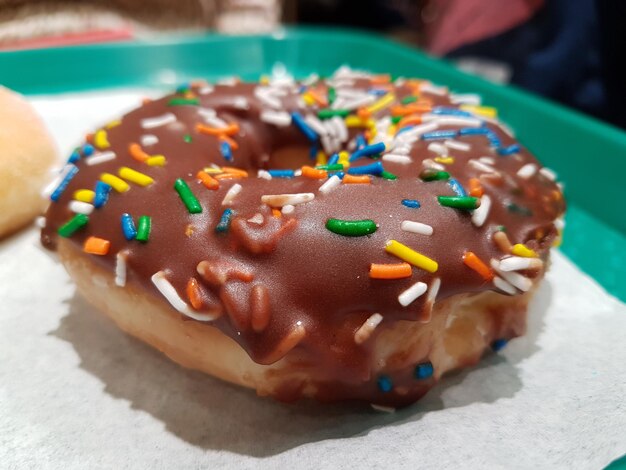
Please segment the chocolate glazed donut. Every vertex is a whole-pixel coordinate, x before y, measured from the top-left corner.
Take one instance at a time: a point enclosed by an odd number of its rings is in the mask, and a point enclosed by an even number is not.
[[[481,106],[477,96],[453,94],[426,81],[367,74],[342,68],[326,81],[313,75],[299,84],[286,76],[249,84],[231,80],[216,84],[192,83],[159,100],[151,101],[86,137],[88,142],[74,151],[53,192],[42,237],[43,245],[56,250],[84,295],[113,318],[122,329],[155,346],[180,363],[256,389],[258,393],[290,401],[304,396],[326,401],[354,399],[385,406],[403,406],[418,400],[446,371],[477,362],[486,349],[500,349],[508,339],[525,333],[527,303],[544,272],[550,246],[558,240],[565,203],[553,173],[539,164],[496,119],[496,109]]]

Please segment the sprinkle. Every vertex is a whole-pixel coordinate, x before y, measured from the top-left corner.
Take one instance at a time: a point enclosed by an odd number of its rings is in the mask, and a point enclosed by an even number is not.
[[[411,158],[405,155],[389,154],[385,154],[387,155],[383,155],[382,160],[394,163],[405,164],[409,164],[413,161],[412,160]]]
[[[371,184],[371,180],[370,176],[367,175],[357,176],[347,174],[343,176],[342,180],[343,184]]]
[[[333,190],[337,188],[341,184],[341,180],[338,176],[334,175],[333,174],[326,182],[320,186],[319,191],[324,194],[330,193]]]
[[[449,186],[450,186],[457,196],[462,197],[467,197],[467,194],[465,190],[461,185],[456,179],[453,178],[448,181]]]
[[[234,200],[236,196],[240,193],[242,189],[241,185],[237,183],[230,187],[226,194],[225,195],[222,201],[222,205],[231,205]]]
[[[428,379],[433,375],[434,371],[433,366],[431,362],[419,363],[415,368],[414,375],[416,379],[421,380]]]
[[[487,117],[492,118],[497,118],[497,109],[492,107],[472,105],[468,104],[460,104],[460,110],[469,112],[473,114]]]
[[[287,215],[292,214],[295,210],[295,206],[289,204],[284,206],[283,207],[281,211],[282,214]]]
[[[150,166],[164,166],[166,162],[165,156],[161,155],[156,155],[148,158],[148,159],[144,162]]]
[[[491,259],[491,265],[506,282],[517,288],[521,291],[526,292],[531,289],[533,284],[532,280],[515,271],[511,271],[507,272],[500,269],[500,263],[495,259]]]
[[[103,256],[104,255],[108,254],[110,248],[111,242],[108,240],[92,236],[86,239],[83,246],[83,250],[85,253]]]
[[[418,98],[415,96],[406,96],[401,100],[401,104],[406,105],[414,102],[417,101]]]
[[[384,318],[379,313],[375,313],[367,319],[355,333],[354,338],[356,344],[361,344],[369,339],[371,335]]]
[[[441,279],[439,278],[434,278],[431,283],[426,300],[427,303],[434,303],[435,301],[441,285]]]
[[[80,158],[80,155],[79,150],[77,147],[71,154],[67,162],[68,163],[73,163],[77,162]]]
[[[557,174],[548,168],[544,167],[539,170],[540,174],[546,178],[551,181],[555,181],[557,178]]]
[[[338,117],[343,118],[347,117],[351,111],[347,109],[322,109],[318,111],[317,116],[320,119],[330,119],[334,117]]]
[[[282,207],[289,204],[295,205],[312,201],[316,196],[312,193],[297,193],[293,194],[265,195],[261,196],[261,202],[268,205],[272,207]]]
[[[377,380],[377,384],[379,389],[384,393],[390,392],[393,388],[393,384],[391,378],[385,375],[381,375]]]
[[[105,162],[110,161],[116,158],[116,154],[111,151],[107,151],[97,154],[95,154],[85,159],[85,163],[90,166],[97,165]]]
[[[123,213],[121,217],[121,225],[124,236],[126,240],[133,240],[137,235],[137,231],[133,219],[131,215],[127,213]]]
[[[403,206],[410,208],[414,208],[416,209],[421,207],[421,204],[418,202],[420,201],[409,199],[403,199],[401,202]]]
[[[506,204],[506,206],[509,211],[513,213],[518,213],[528,217],[532,216],[532,211],[526,207],[520,206],[514,203],[510,203]]]
[[[59,200],[61,196],[66,189],[72,179],[78,172],[78,167],[72,164],[67,164],[64,168],[62,172],[53,183],[56,187],[50,195],[50,199],[55,202]]]
[[[515,271],[531,269],[539,269],[543,267],[543,261],[538,258],[532,258],[515,256],[511,256],[501,259],[499,266],[500,270],[506,272],[511,271]]]
[[[446,155],[448,154],[448,150],[446,146],[440,143],[436,142],[432,142],[428,145],[427,149],[440,155]]]
[[[81,190],[76,190],[73,194],[74,199],[84,202],[88,203],[92,203],[94,199],[95,193],[94,191],[86,189],[79,189]]]
[[[437,197],[439,204],[445,207],[449,207],[464,210],[472,210],[477,209],[480,205],[480,201],[478,198],[467,196],[469,197],[447,196],[439,196]]]
[[[426,169],[421,172],[419,176],[423,181],[428,182],[441,180],[445,180],[450,178],[450,173],[443,171],[438,171],[431,169]]]
[[[84,144],[82,148],[83,153],[85,157],[88,157],[95,153],[95,147],[89,144]]]
[[[130,188],[130,187],[125,181],[121,179],[116,176],[109,173],[102,173],[100,176],[100,180],[105,183],[109,185],[118,192],[121,193],[127,192]]]
[[[312,128],[306,123],[301,114],[297,112],[293,112],[291,115],[293,124],[312,142],[317,142],[318,136]]]
[[[342,171],[344,168],[343,164],[323,164],[321,165],[317,166],[314,168],[318,170],[333,171]]]
[[[302,176],[314,179],[323,179],[327,178],[328,175],[326,171],[318,169],[313,168],[309,166],[303,166],[301,170],[302,172]]]
[[[213,321],[218,316],[210,314],[200,314],[193,311],[186,302],[181,299],[176,290],[168,280],[167,280],[163,271],[159,271],[151,277],[152,282],[159,291],[177,311],[191,318],[201,321]]]
[[[184,203],[190,214],[196,214],[202,212],[202,207],[200,203],[191,190],[185,181],[178,177],[175,182],[174,187],[183,203]]]
[[[233,159],[232,152],[230,145],[226,141],[222,141],[221,143],[220,141],[220,150],[222,155],[225,160],[230,161]]]
[[[228,208],[229,209],[225,209],[221,216],[220,220],[215,229],[215,231],[219,233],[228,231],[230,225],[233,212],[233,210]]]
[[[248,219],[247,218],[247,222],[252,223],[259,225],[263,224],[264,220],[264,218],[262,214],[258,213],[257,212],[254,216]]]
[[[176,121],[176,116],[171,113],[166,113],[162,115],[150,118],[141,119],[140,123],[141,127],[145,129],[153,128],[165,125],[170,124]]]
[[[337,234],[345,236],[354,237],[369,235],[373,233],[377,230],[377,226],[375,222],[369,219],[361,220],[344,220],[331,218],[326,221],[326,228],[330,231]]]
[[[144,215],[139,217],[138,221],[137,234],[135,238],[138,242],[139,241],[143,243],[148,242],[151,229],[151,217]]]
[[[76,214],[75,216],[63,225],[58,229],[58,234],[63,237],[69,237],[73,235],[77,231],[84,227],[88,223],[89,219],[88,215],[82,214]]]
[[[242,178],[247,178],[248,176],[248,172],[244,170],[238,168],[226,166],[224,166],[220,169],[223,171],[223,175],[231,175]],[[216,179],[219,176],[221,175],[216,175]]]
[[[367,145],[357,150],[350,156],[349,161],[352,162],[360,158],[379,154],[385,151],[386,147],[384,142],[380,142],[371,145]]]
[[[498,231],[493,233],[493,239],[499,249],[505,253],[509,253],[512,251],[513,247],[510,242],[508,237],[504,231]]]
[[[396,180],[397,178],[397,176],[387,171],[383,171],[382,173],[381,171],[380,177],[387,180]]]
[[[232,123],[224,127],[213,127],[207,126],[203,124],[198,123],[195,128],[197,132],[204,134],[214,136],[220,136],[225,135],[229,136],[236,135],[240,129],[238,123]]]
[[[399,303],[404,307],[408,306],[427,291],[427,285],[422,282],[417,282],[399,295],[398,298]]]
[[[429,225],[417,222],[406,220],[401,223],[401,229],[408,232],[424,235],[430,236],[433,232],[433,227]]]
[[[287,112],[267,110],[263,110],[260,115],[260,120],[267,123],[282,127],[290,125],[292,121],[292,117]]]
[[[70,211],[77,213],[84,214],[88,215],[92,213],[94,209],[93,205],[89,203],[81,201],[73,200],[68,205]]]
[[[501,338],[492,342],[491,347],[493,351],[497,352],[501,350],[507,345],[508,341],[507,339]]]
[[[478,160],[472,159],[468,160],[468,164],[472,165],[475,168],[481,171],[489,173],[495,173],[496,171],[494,168]]]
[[[421,140],[432,140],[447,139],[456,137],[459,131],[451,130],[436,130],[434,131],[426,132],[421,135]]]
[[[468,151],[471,149],[471,145],[467,143],[459,141],[453,140],[447,140],[443,142],[445,143],[444,144],[447,148],[460,151]]]
[[[493,283],[495,286],[497,288],[508,294],[513,295],[517,293],[516,289],[509,283],[500,277],[498,276],[494,276]]]
[[[386,244],[385,249],[386,251],[411,264],[417,267],[432,273],[436,272],[438,268],[438,264],[437,262],[406,246],[395,240],[389,240]]]
[[[478,208],[472,213],[472,222],[475,226],[480,227],[484,224],[489,214],[491,206],[491,198],[485,194],[480,199],[480,204]]]
[[[120,287],[124,287],[126,285],[127,271],[127,262],[128,252],[124,251],[119,251],[116,256],[115,279],[115,284]]]
[[[118,175],[126,180],[134,183],[144,187],[154,183],[154,179],[142,173],[127,167],[121,167],[118,171]]]
[[[370,266],[369,277],[373,279],[398,279],[410,277],[412,274],[412,269],[410,264],[403,262],[404,263],[384,264],[380,264],[372,263]]]
[[[480,95],[474,94],[451,94],[450,97],[452,103],[457,104],[461,104],[480,105],[482,100]]]
[[[471,178],[469,181],[469,189],[470,187],[469,195],[473,197],[477,197],[479,198],[483,195],[484,191],[481,184],[479,179],[475,178]]]
[[[200,103],[198,98],[172,98],[167,102],[167,106],[180,106],[189,105],[198,106]]]
[[[105,149],[110,147],[110,142],[109,144],[107,133],[105,130],[101,129],[94,134],[94,142],[95,146],[101,149]]]
[[[101,181],[97,181],[95,187],[95,192],[94,199],[93,203],[95,208],[99,208],[103,206],[108,200],[110,192],[112,188],[111,185]]]
[[[502,147],[497,150],[498,154],[502,156],[506,156],[514,154],[519,152],[521,148],[519,144],[513,144],[507,147]]]
[[[136,143],[132,143],[128,145],[128,150],[131,156],[131,157],[140,162],[145,162],[151,157],[147,153],[143,151],[140,145]]]
[[[515,244],[512,248],[511,253],[514,255],[522,257],[533,258],[538,258],[538,254],[533,250],[527,247],[526,245],[522,244]]]
[[[270,107],[275,108],[281,108],[281,103],[279,99],[275,95],[276,92],[272,89],[267,87],[263,87],[257,86],[254,91],[254,95],[264,104]]]
[[[379,160],[371,164],[359,167],[352,167],[348,170],[348,174],[353,175],[371,175],[380,176],[384,170],[382,163]]]
[[[474,253],[470,251],[466,251],[463,256],[463,263],[468,267],[476,272],[487,281],[491,281],[493,279],[494,275],[490,268]]]
[[[442,165],[437,163],[430,159],[425,159],[421,162],[425,167],[434,170],[441,171],[445,171],[446,167]]]
[[[268,170],[268,173],[274,178],[292,178],[296,175],[295,174],[294,170],[286,169],[276,169],[272,170]]]
[[[150,146],[155,144],[159,142],[159,140],[155,135],[149,134],[145,134],[140,137],[140,141],[142,146]]]
[[[396,99],[395,94],[391,93],[387,93],[386,95],[363,110],[365,116],[369,116],[376,113],[381,110],[391,105]]]

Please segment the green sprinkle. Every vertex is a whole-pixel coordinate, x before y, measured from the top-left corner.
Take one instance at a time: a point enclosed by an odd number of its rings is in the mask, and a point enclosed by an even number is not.
[[[328,90],[327,94],[328,100],[329,105],[330,105],[335,101],[336,97],[336,91],[334,87],[329,87]]]
[[[383,171],[380,175],[383,179],[392,180],[396,180],[397,178],[397,176],[387,171]]]
[[[401,121],[403,117],[401,116],[395,116],[391,118],[392,125],[393,124],[397,124]]]
[[[82,214],[76,214],[73,218],[63,225],[58,229],[58,234],[63,237],[69,237],[73,235],[77,231],[84,227],[88,223],[89,219],[88,215]]]
[[[169,100],[167,104],[169,106],[193,105],[199,105],[199,99],[197,98],[174,98],[170,100]]]
[[[496,231],[505,232],[506,232],[506,227],[502,225],[500,225],[496,227]]]
[[[345,165],[341,164],[331,164],[329,165],[324,165],[316,166],[315,168],[320,170],[333,171],[343,171]]]
[[[446,180],[450,178],[450,174],[448,172],[431,169],[426,169],[421,172],[419,176],[423,181],[427,182],[443,180]]]
[[[350,114],[350,110],[346,109],[322,109],[318,111],[318,118],[323,119],[328,119],[337,116],[344,118]]]
[[[531,210],[525,207],[517,205],[518,204],[513,203],[509,203],[506,207],[510,212],[514,213],[518,213],[527,216],[532,216],[533,214]]]
[[[368,219],[364,220],[357,220],[353,221],[330,218],[326,223],[326,228],[330,231],[337,234],[350,237],[355,237],[368,235],[374,233],[377,229],[376,223],[373,221]]]
[[[412,103],[418,100],[416,96],[407,96],[401,100],[401,103],[405,105],[408,104]]]
[[[148,241],[151,229],[151,216],[141,215],[138,220],[136,240],[144,243]]]
[[[178,193],[181,199],[191,214],[202,213],[202,207],[198,200],[193,193],[185,181],[179,178],[175,181],[174,188]]]
[[[438,201],[442,206],[465,210],[472,210],[477,209],[480,205],[480,200],[475,197],[439,196],[438,197]]]
[[[183,138],[186,143],[191,143],[192,141],[192,136],[189,134],[185,134]]]

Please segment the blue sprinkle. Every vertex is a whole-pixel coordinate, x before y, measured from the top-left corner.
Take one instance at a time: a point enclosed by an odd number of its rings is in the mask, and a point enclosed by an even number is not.
[[[137,233],[136,229],[135,224],[131,215],[127,213],[123,213],[121,217],[121,224],[123,233],[126,240],[132,240],[136,237]]]
[[[225,209],[221,217],[219,222],[215,228],[216,232],[224,232],[228,231],[230,225],[232,214],[233,213],[232,209]]]
[[[220,148],[223,158],[224,156],[224,159],[230,162],[233,159],[231,147],[228,142],[224,141],[220,143]]]
[[[460,136],[473,135],[486,135],[490,133],[491,132],[488,128],[484,127],[480,127],[476,128],[463,128],[458,131]]]
[[[403,127],[399,130],[396,133],[396,137],[404,132],[408,131],[414,128],[416,126],[412,125],[408,125],[408,126]]]
[[[318,152],[319,152],[319,147],[316,142],[310,147],[309,152],[309,156],[311,160],[316,160]]]
[[[377,384],[380,390],[384,393],[390,392],[393,388],[393,384],[391,378],[385,375],[381,375],[377,380]]]
[[[190,83],[183,83],[176,88],[176,92],[177,94],[181,94],[187,92],[190,88]]]
[[[382,163],[379,161],[375,161],[377,162],[371,164],[359,167],[353,167],[348,170],[348,174],[353,175],[372,175],[379,176],[384,170]]]
[[[90,144],[84,144],[82,149],[84,157],[90,156],[95,152],[95,148]]]
[[[411,199],[403,199],[402,201],[402,205],[409,208],[414,208],[416,209],[421,207],[421,205],[419,201]]]
[[[521,148],[519,144],[513,144],[507,147],[502,147],[498,149],[498,153],[503,156],[507,156],[519,152]]]
[[[355,139],[356,149],[357,151],[366,146],[368,144],[367,143],[364,136],[362,134],[358,134]]]
[[[383,96],[387,94],[388,92],[387,90],[374,88],[370,88],[367,92],[376,96]]]
[[[301,114],[297,112],[292,112],[292,121],[298,128],[310,141],[315,142],[317,141],[318,137],[317,133],[305,122]]]
[[[94,207],[99,208],[106,204],[108,200],[112,187],[106,183],[99,181],[97,181],[95,186]]]
[[[284,169],[285,170],[279,169],[275,169],[273,170],[268,170],[268,172],[272,177],[279,178],[292,178],[296,175],[294,170]]]
[[[436,140],[452,138],[456,137],[458,135],[458,131],[454,130],[438,130],[434,131],[425,133],[421,136],[422,140]]]
[[[452,178],[453,179],[448,180],[448,183],[457,196],[462,197],[467,197],[467,193],[466,192],[460,183],[456,179]]]
[[[429,378],[433,375],[434,370],[433,366],[431,362],[426,362],[417,365],[415,369],[414,375],[416,379],[421,380]]]
[[[79,150],[77,147],[71,154],[68,160],[68,163],[74,163],[80,159],[80,155]]]
[[[496,133],[490,130],[489,131],[486,135],[486,136],[489,141],[491,146],[498,148],[501,147],[501,142]]]
[[[496,339],[491,345],[492,349],[497,352],[501,350],[507,345],[508,341],[507,339],[501,338],[500,339]]]
[[[378,154],[384,152],[386,148],[384,142],[379,142],[375,144],[367,145],[357,150],[350,156],[349,161],[352,162],[360,158],[364,157]]]
[[[329,177],[332,176],[336,176],[340,179],[343,179],[345,175],[345,172],[341,171],[336,171],[338,172],[329,172]]]
[[[455,108],[441,106],[437,106],[432,109],[431,113],[439,115],[457,116],[464,117],[473,117],[471,113]]]
[[[298,93],[301,94],[302,94],[307,91],[307,86],[303,85],[301,85],[298,90]]]
[[[51,194],[50,199],[55,202],[57,202],[69,184],[71,180],[76,174],[80,170],[74,165],[70,163],[70,169],[69,171]]]
[[[332,165],[337,164],[337,163],[339,159],[339,155],[336,153],[332,155],[328,161],[328,165]]]

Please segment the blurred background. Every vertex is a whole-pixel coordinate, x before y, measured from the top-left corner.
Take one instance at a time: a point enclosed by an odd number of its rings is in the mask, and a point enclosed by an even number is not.
[[[0,51],[58,45],[146,38],[163,33],[216,31],[227,34],[249,34],[275,30],[284,25],[308,25],[365,29],[421,48],[433,55],[447,58],[464,70],[501,83],[511,83],[626,129],[626,68],[621,65],[626,49],[626,1],[616,0],[279,0],[88,0],[79,1],[31,0],[0,0]]]

